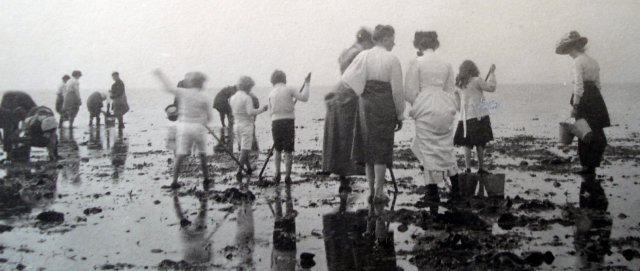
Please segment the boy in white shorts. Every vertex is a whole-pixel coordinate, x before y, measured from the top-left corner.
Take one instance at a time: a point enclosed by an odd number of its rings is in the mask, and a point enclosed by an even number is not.
[[[200,158],[204,180],[203,185],[206,190],[211,182],[208,174],[206,153],[206,126],[213,120],[212,107],[208,101],[211,100],[202,93],[204,83],[206,80],[206,76],[199,72],[193,72],[189,73],[185,76],[186,88],[172,87],[174,86],[160,70],[153,71],[162,83],[165,90],[173,94],[178,98],[179,104],[179,112],[177,136],[176,157],[176,161],[174,167],[173,180],[170,186],[171,189],[176,189],[180,187],[178,180],[180,167],[185,157],[189,154],[191,149],[195,146]]]
[[[268,110],[268,106],[266,105],[261,108],[254,108],[253,100],[250,95],[251,90],[255,84],[251,78],[247,76],[244,76],[239,79],[237,86],[238,91],[230,98],[230,103],[234,120],[234,131],[238,140],[239,140],[241,149],[240,160],[241,167],[239,167],[237,175],[242,177],[242,166],[246,166],[249,173],[252,171],[249,160],[249,154],[252,148],[254,137],[254,121],[256,116]]]

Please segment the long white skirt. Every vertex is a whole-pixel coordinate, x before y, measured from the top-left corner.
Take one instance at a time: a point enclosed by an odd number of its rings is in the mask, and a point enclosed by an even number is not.
[[[433,132],[427,120],[415,120],[416,135],[411,146],[411,150],[421,163],[424,168],[424,178],[425,184],[437,184],[441,181],[446,181],[448,177],[458,173],[458,169],[454,151],[453,139],[454,135],[454,131],[453,127],[449,130],[443,133]]]

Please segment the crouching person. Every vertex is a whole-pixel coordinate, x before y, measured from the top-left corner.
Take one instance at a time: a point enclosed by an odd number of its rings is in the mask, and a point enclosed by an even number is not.
[[[33,107],[29,112],[22,127],[25,136],[29,138],[31,147],[37,147],[46,148],[48,152],[48,156],[51,161],[59,159],[57,148],[58,141],[56,132],[58,124],[53,111],[49,108],[44,106]]]
[[[170,186],[171,190],[179,188],[178,178],[181,164],[194,146],[194,144],[199,155],[204,179],[203,185],[205,190],[209,188],[210,180],[208,175],[206,151],[206,127],[212,120],[212,108],[207,97],[202,92],[206,79],[205,75],[199,72],[193,72],[186,75],[186,79],[188,88],[173,87],[173,85],[159,69],[153,72],[160,80],[165,90],[175,95],[179,103],[176,159],[173,176],[173,180]]]
[[[89,126],[93,126],[93,121],[95,118],[96,122],[96,126],[100,126],[100,114],[102,114],[103,102],[107,99],[107,95],[105,93],[97,92],[93,92],[89,97],[87,101],[87,107],[90,114]]]

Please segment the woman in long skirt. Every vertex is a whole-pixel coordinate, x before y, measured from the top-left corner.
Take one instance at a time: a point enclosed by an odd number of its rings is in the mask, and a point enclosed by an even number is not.
[[[435,31],[424,32],[420,31],[415,33],[414,45],[418,50],[418,57],[411,62],[406,76],[405,87],[407,101],[413,106],[409,114],[415,121],[416,135],[413,142],[412,150],[422,165],[424,181],[427,186],[427,200],[433,202],[439,202],[438,183],[446,180],[447,177],[451,179],[453,194],[457,192],[458,169],[454,153],[453,139],[454,135],[453,126],[458,105],[458,100],[455,94],[453,70],[451,64],[440,60],[435,51],[439,46],[438,36]]]
[[[118,121],[118,128],[124,128],[124,124],[123,117],[130,109],[128,104],[127,97],[125,91],[125,86],[123,82],[120,78],[118,72],[112,73],[112,77],[115,82],[113,84],[110,91],[111,95],[112,103],[112,107],[114,114]]]
[[[610,119],[606,105],[600,91],[601,87],[599,74],[600,70],[598,62],[585,53],[585,46],[589,40],[585,37],[581,37],[577,31],[571,31],[566,36],[561,39],[556,48],[556,53],[562,55],[569,55],[574,59],[573,74],[573,81],[574,87],[570,102],[573,107],[572,116],[578,119],[585,119],[592,131],[590,136],[578,140],[578,155],[583,169],[575,173],[582,174],[595,174],[595,168],[600,166],[603,154],[607,144],[607,140],[603,129],[610,126]]]
[[[360,96],[354,135],[354,142],[352,148],[352,157],[357,163],[366,164],[366,174],[369,184],[370,194],[369,198],[371,202],[380,203],[385,203],[390,200],[383,192],[386,168],[392,166],[393,156],[394,133],[402,128],[403,113],[405,108],[401,66],[400,62],[396,56],[390,53],[395,44],[395,32],[392,26],[377,25],[374,31],[373,38],[375,46],[371,49],[361,52],[354,60],[344,73],[342,79],[354,92]]]
[[[358,104],[358,97],[353,90],[349,88],[341,82],[325,98],[327,109],[325,120],[323,147],[323,171],[336,174],[340,176],[340,182],[339,193],[351,191],[349,181],[345,176],[362,174],[362,167],[357,166],[351,158],[351,153],[344,150],[351,150],[353,139],[353,131]],[[356,43],[341,54],[338,60],[340,65],[340,70],[342,74],[359,53],[372,47],[371,32],[363,28],[356,34]]]

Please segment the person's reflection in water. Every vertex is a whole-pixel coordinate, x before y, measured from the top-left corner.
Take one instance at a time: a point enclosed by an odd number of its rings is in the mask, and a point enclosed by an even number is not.
[[[296,220],[297,212],[294,210],[292,197],[291,184],[287,183],[285,187],[285,198],[284,202],[285,208],[283,213],[281,193],[281,188],[279,185],[276,189],[276,194],[273,201],[274,207],[274,217],[273,248],[271,258],[271,271],[292,271],[296,269],[296,256],[297,252],[296,245]]]
[[[200,208],[194,221],[190,221],[187,216],[187,211],[182,209],[179,200],[177,192],[174,191],[173,196],[174,206],[177,218],[180,220],[180,234],[183,245],[184,253],[184,260],[191,265],[189,270],[207,270],[207,266],[212,264],[212,259],[213,243],[211,239],[213,232],[209,234],[206,222],[207,218],[209,192],[206,189],[203,194],[199,196]]]
[[[60,175],[58,179],[69,182],[73,184],[80,184],[81,180],[80,171],[79,172],[80,165],[80,161],[79,148],[77,143],[74,137],[74,129],[60,129],[59,134],[60,132],[60,139],[58,147],[58,152],[62,159],[59,163],[62,165],[62,169],[60,171]]]
[[[101,138],[101,126],[91,126],[89,129],[89,140],[87,145],[87,149],[91,152],[97,154],[98,154],[102,153],[99,151],[103,150],[103,144]]]
[[[368,210],[362,209],[354,212],[347,209],[348,194],[341,194],[339,210],[323,215],[323,231],[328,270],[397,270],[396,264],[393,232],[388,230],[388,223],[384,214],[384,205],[372,205]]]
[[[116,139],[112,148],[111,154],[112,166],[114,167],[114,171],[112,176],[114,180],[118,180],[120,175],[124,170],[127,157],[128,153],[128,143],[127,139],[123,135],[123,129],[118,129]]]
[[[167,136],[165,140],[165,146],[167,150],[172,152],[175,153],[176,149],[176,143],[177,127],[175,126],[168,126],[167,131]]]
[[[22,185],[22,189],[20,189],[20,196],[22,200],[31,206],[43,208],[53,203],[56,197],[58,172],[56,162],[36,162],[25,168],[27,172],[22,172],[20,178],[25,178],[21,181]],[[9,170],[7,175],[10,175]]]
[[[611,235],[612,219],[607,211],[608,205],[608,200],[605,192],[601,184],[601,180],[597,180],[593,174],[588,175],[583,175],[583,181],[580,188],[579,203],[580,211],[576,217],[576,229],[574,237],[574,244],[578,256],[576,266],[579,269],[597,269],[603,266],[605,255],[611,253],[609,240]]]
[[[55,199],[55,195],[57,188],[57,182],[58,174],[55,162],[36,162],[25,164],[16,164],[6,168],[6,174],[4,178],[0,180],[0,218],[6,218],[27,213],[31,211],[32,207],[38,207],[43,208],[51,204]]]
[[[235,239],[238,250],[239,265],[239,269],[244,269],[253,270],[253,253],[255,245],[254,232],[254,225],[253,202],[252,200],[244,200],[237,204],[236,222],[237,222]]]

